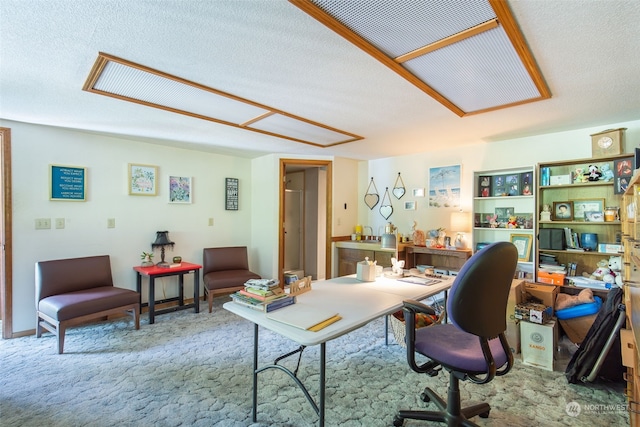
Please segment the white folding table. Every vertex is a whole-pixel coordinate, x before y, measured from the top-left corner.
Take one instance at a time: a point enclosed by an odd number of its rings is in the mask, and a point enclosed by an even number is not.
[[[313,282],[311,291],[297,297],[297,303],[321,309],[335,310],[342,319],[316,332],[305,330],[268,318],[266,313],[229,301],[223,305],[225,309],[254,323],[253,403],[252,421],[257,422],[257,410],[258,374],[267,369],[278,369],[286,373],[300,388],[319,417],[319,425],[324,427],[325,415],[325,392],[326,342],[339,337],[359,328],[379,317],[391,314],[400,309],[405,299],[421,300],[445,291],[451,287],[454,277],[444,275],[437,283],[429,285],[420,285],[382,277],[377,278],[375,282],[360,282],[353,275]],[[296,374],[284,366],[278,365],[278,361],[297,353],[301,353],[306,346],[320,345],[320,364],[319,395],[317,404]],[[299,348],[276,359],[274,363],[258,368],[258,347],[259,325],[279,334],[299,344]],[[389,329],[385,327],[385,335]]]

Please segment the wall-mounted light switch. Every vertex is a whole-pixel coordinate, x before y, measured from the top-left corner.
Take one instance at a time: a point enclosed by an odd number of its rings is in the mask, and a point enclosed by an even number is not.
[[[56,229],[64,229],[65,227],[65,219],[63,218],[56,218],[55,221],[55,225]]]
[[[107,227],[110,228],[115,228],[115,218],[108,218],[107,223]]]
[[[214,220],[213,218],[209,218],[208,221],[208,226],[213,226],[214,224]]]

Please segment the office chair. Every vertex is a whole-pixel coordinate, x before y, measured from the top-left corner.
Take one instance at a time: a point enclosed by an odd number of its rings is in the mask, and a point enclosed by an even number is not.
[[[450,289],[447,304],[448,323],[415,329],[415,314],[421,312],[432,313],[431,308],[417,301],[406,300],[403,307],[406,326],[407,361],[413,371],[434,376],[443,368],[450,373],[447,403],[427,386],[421,396],[424,402],[433,401],[440,411],[425,411],[399,410],[394,419],[394,427],[402,426],[405,419],[411,419],[444,422],[449,426],[477,426],[468,419],[478,415],[487,419],[491,408],[487,402],[461,409],[459,380],[467,380],[479,384],[489,383],[494,377],[506,374],[513,367],[513,356],[504,334],[506,327],[506,308],[509,293],[517,265],[517,248],[511,242],[496,242],[485,247],[474,255],[463,266]],[[430,360],[417,364],[416,352]]]

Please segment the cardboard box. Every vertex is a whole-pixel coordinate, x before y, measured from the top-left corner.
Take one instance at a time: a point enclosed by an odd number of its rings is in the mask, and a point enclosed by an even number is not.
[[[543,325],[529,322],[520,322],[521,331],[522,357],[523,364],[548,370],[553,372],[558,339],[557,326],[555,319],[548,323]]]
[[[532,302],[516,304],[515,311],[515,318],[519,320],[542,324],[549,322],[551,320],[553,311],[552,307],[547,306],[543,304],[531,303]]]
[[[535,302],[552,308],[552,312],[551,315],[553,315],[553,310],[555,306],[555,302],[558,291],[558,287],[549,284],[525,282],[524,287],[524,293],[523,302]]]
[[[538,270],[538,282],[556,285],[561,286],[559,285],[564,285],[564,281],[566,276],[566,273],[550,272],[542,270]]]
[[[524,285],[524,280],[513,279],[507,303],[507,309],[506,313],[507,327],[505,334],[506,337],[512,352],[516,354],[521,352],[520,328],[519,321],[515,317],[515,306],[522,302],[522,288]]]
[[[581,344],[595,320],[597,316],[597,313],[590,315],[577,317],[569,319],[559,320],[559,323],[562,329],[570,340],[572,342],[576,344]]]

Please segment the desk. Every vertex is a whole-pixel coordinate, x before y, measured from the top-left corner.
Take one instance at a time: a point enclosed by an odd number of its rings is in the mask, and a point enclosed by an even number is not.
[[[136,273],[136,289],[141,298],[142,276],[147,276],[149,279],[149,293],[148,300],[149,314],[149,323],[153,324],[155,320],[155,315],[191,308],[194,308],[195,313],[199,313],[199,271],[202,267],[201,265],[184,262],[182,262],[180,267],[164,268],[155,266],[147,267],[135,266],[133,268]],[[178,276],[179,286],[179,296],[162,301],[162,302],[177,301],[180,305],[160,310],[155,310],[155,279],[161,277],[166,277],[169,276]],[[192,304],[184,304],[184,275],[192,272],[194,273],[194,299]],[[142,309],[143,305],[141,301],[140,308]]]
[[[418,264],[424,264],[447,270],[454,270],[459,271],[467,260],[471,257],[472,253],[470,249],[442,249],[429,247],[415,246],[406,246],[405,250],[406,254],[406,263],[405,268],[413,268]]]
[[[325,414],[325,387],[326,343],[361,327],[375,319],[392,313],[400,309],[405,298],[420,300],[449,289],[453,282],[454,277],[443,277],[439,283],[428,286],[414,284],[381,277],[374,282],[360,282],[352,275],[313,283],[313,290],[297,297],[297,303],[319,308],[329,308],[338,312],[342,319],[317,332],[304,330],[267,318],[265,313],[231,302],[224,303],[224,308],[254,323],[253,403],[253,422],[257,422],[257,379],[260,372],[273,368],[284,371],[299,386],[318,415],[320,426],[324,426]],[[281,359],[303,351],[305,347],[320,344],[320,380],[318,405],[312,398],[306,388],[293,372],[277,363]],[[258,368],[259,325],[300,344],[300,348],[276,359],[275,363]]]

